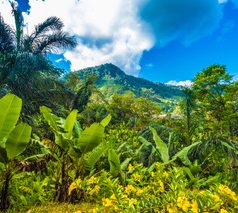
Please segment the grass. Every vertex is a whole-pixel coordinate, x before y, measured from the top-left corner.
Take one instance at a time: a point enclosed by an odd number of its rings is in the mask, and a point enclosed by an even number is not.
[[[95,210],[97,207],[97,205],[89,203],[74,204],[62,203],[49,203],[45,205],[35,206],[31,208],[31,209],[26,212],[29,213],[92,213],[96,212]]]

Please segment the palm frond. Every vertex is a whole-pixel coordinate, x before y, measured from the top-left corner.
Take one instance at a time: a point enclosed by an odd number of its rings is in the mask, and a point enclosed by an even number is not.
[[[53,16],[54,17],[50,17],[47,19],[42,23],[38,24],[35,28],[34,32],[29,36],[25,36],[25,37],[23,40],[23,45],[25,49],[25,50],[32,51],[32,47],[33,49],[46,35],[48,33],[51,31],[61,31],[64,25],[62,21],[58,18]]]
[[[72,48],[76,47],[77,44],[75,36],[70,36],[68,33],[60,31],[49,35],[45,36],[37,45],[34,50],[34,53],[37,54],[44,54],[50,51],[57,52],[58,49],[63,49]]]
[[[15,45],[14,32],[10,26],[5,23],[1,15],[0,16],[0,52],[8,52],[14,50]]]

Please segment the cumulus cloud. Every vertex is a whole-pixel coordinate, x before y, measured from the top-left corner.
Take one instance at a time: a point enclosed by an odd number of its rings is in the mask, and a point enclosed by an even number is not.
[[[154,42],[153,36],[147,28],[147,25],[138,17],[138,1],[134,0],[130,1],[118,0],[82,0],[78,1],[72,0],[63,1],[53,0],[48,0],[44,2],[40,1],[30,1],[31,8],[30,15],[24,15],[25,22],[27,22],[29,32],[33,29],[35,24],[42,22],[50,16],[57,16],[64,22],[66,31],[77,35],[79,44],[75,49],[65,52],[64,55],[72,64],[71,69],[75,70],[104,63],[112,63],[118,66],[129,74],[137,76],[141,68],[139,64],[143,51],[148,50],[153,46]]]
[[[189,80],[182,81],[178,81],[178,82],[174,80],[172,80],[170,81],[164,84],[167,84],[165,85],[177,86],[181,86],[190,88],[193,84],[193,82]]]
[[[222,11],[220,5],[218,4],[218,0],[185,0],[181,1],[175,0],[147,0],[144,4],[141,13],[142,17],[150,24],[151,28],[156,36],[157,40],[159,44],[163,45],[173,40],[179,40],[187,45],[196,40],[211,33],[217,26],[222,17]]]
[[[0,2],[0,13],[2,17],[3,17],[5,22],[11,26],[13,28],[15,27],[14,23],[14,19],[11,13],[11,7],[8,1],[7,0],[3,0],[1,1]]]
[[[24,14],[24,19],[28,26],[26,30],[31,32],[36,24],[40,23],[50,16],[57,16],[64,22],[66,31],[77,35],[79,44],[74,50],[63,52],[66,59],[71,61],[71,69],[76,70],[87,67],[99,65],[103,63],[112,63],[118,66],[129,74],[137,76],[140,70],[140,60],[144,51],[148,50],[154,46],[156,41],[160,44],[165,44],[170,41],[175,40],[181,40],[183,43],[188,44],[208,34],[214,30],[222,16],[222,8],[219,3],[224,3],[224,0],[185,0],[181,1],[175,0],[132,0],[128,1],[122,0],[69,0],[65,1],[53,0],[42,1],[30,0],[30,14]],[[14,24],[13,19],[10,13],[10,7],[7,0],[1,0],[5,2],[0,8],[1,13],[9,23]]]

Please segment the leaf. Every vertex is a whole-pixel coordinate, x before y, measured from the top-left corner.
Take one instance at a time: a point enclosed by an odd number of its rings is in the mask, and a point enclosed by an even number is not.
[[[119,158],[115,150],[116,149],[109,149],[108,152],[108,160],[110,167],[110,171],[111,175],[115,177],[116,176],[118,175],[121,170],[121,167]]]
[[[94,167],[97,162],[105,152],[106,150],[106,148],[105,143],[102,143],[99,145],[90,152],[87,154],[87,158],[85,160],[85,164],[86,170],[91,171]]]
[[[97,146],[98,146],[102,139],[103,139],[104,135],[104,128],[101,124],[97,123],[93,123],[90,127],[87,128],[82,132],[80,136],[77,140],[77,145],[75,146],[79,146],[80,150],[84,153],[88,152],[92,150]]]
[[[67,117],[64,123],[64,129],[66,132],[64,135],[65,138],[70,139],[71,139],[72,135],[72,133],[76,120],[78,112],[76,109],[72,111]]]
[[[100,123],[103,127],[106,127],[110,122],[112,117],[111,114],[110,114],[106,116]]]
[[[128,167],[128,165],[132,159],[133,158],[126,158],[121,164],[121,169],[122,171],[126,171]]]
[[[53,114],[51,109],[47,107],[43,106],[41,106],[40,109],[40,111],[45,119],[53,130],[56,132],[59,132],[59,129],[57,124],[60,122],[60,118]]]
[[[4,138],[7,137],[14,128],[19,118],[21,109],[22,107],[22,101],[20,98],[13,94],[9,94],[0,99],[0,145]]]
[[[156,147],[160,154],[162,161],[165,163],[169,162],[169,151],[166,143],[164,143],[158,135],[155,129],[151,127],[150,128],[150,129],[153,135],[153,138],[156,144]]]
[[[230,145],[226,142],[221,142],[223,146],[227,147],[229,150],[237,151],[237,149],[236,149]]]
[[[79,138],[81,134],[82,130],[82,129],[79,122],[76,120],[74,128],[74,136],[75,138]]]
[[[180,159],[183,163],[185,165],[191,165],[191,162],[188,157],[188,152],[194,147],[201,143],[202,142],[196,142],[192,144],[191,145],[184,148],[173,156],[172,161],[176,160],[177,158],[181,158]]]
[[[9,159],[13,159],[24,151],[29,141],[30,141],[31,133],[32,128],[27,124],[23,123],[18,124],[15,128],[10,134],[6,142],[6,147],[7,155]]]

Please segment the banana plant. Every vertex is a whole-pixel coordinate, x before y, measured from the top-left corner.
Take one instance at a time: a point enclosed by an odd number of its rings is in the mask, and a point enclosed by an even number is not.
[[[54,134],[55,142],[58,148],[57,150],[53,149],[49,150],[52,156],[56,159],[60,166],[60,170],[56,183],[57,190],[56,191],[55,200],[60,201],[65,201],[69,199],[67,193],[68,186],[70,181],[70,177],[69,173],[75,177],[83,174],[88,169],[92,169],[103,153],[105,144],[102,143],[105,128],[109,123],[111,119],[111,115],[109,115],[105,118],[99,123],[94,123],[90,126],[82,130],[78,121],[77,122],[77,117],[78,111],[74,110],[70,112],[66,119],[57,116],[52,113],[52,110],[44,106],[41,106],[40,110],[44,118],[47,122],[51,128]]]
[[[9,184],[14,174],[19,171],[13,166],[13,160],[17,158],[25,149],[29,141],[30,141],[32,128],[28,124],[22,123],[17,124],[22,106],[22,100],[14,94],[9,94],[4,96],[4,97],[0,99],[0,162],[2,171],[3,185],[1,190],[0,199],[0,210],[4,212],[7,209],[9,201],[8,200],[8,192]]]
[[[169,148],[167,144],[161,139],[157,133],[157,131],[152,127],[150,127],[150,131],[151,131],[153,135],[153,139],[155,143],[155,146],[153,145],[144,138],[142,137],[139,138],[141,142],[142,142],[144,146],[152,146],[152,149],[154,153],[158,153],[159,154],[162,161],[167,164],[168,163],[172,162],[179,158],[182,162],[183,164],[187,166],[191,165],[191,162],[188,157],[188,153],[191,149],[200,144],[202,143],[200,142],[196,142],[186,147],[185,147],[174,155],[175,156],[170,156],[169,153]]]

